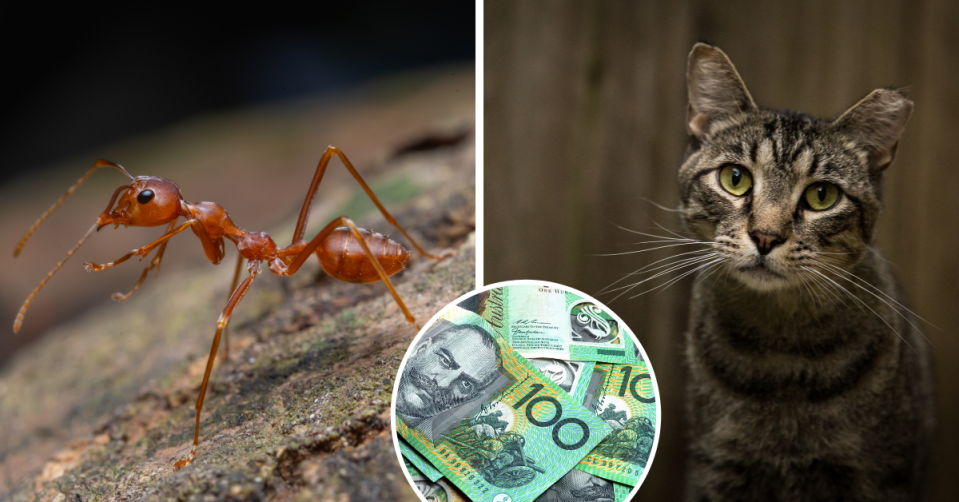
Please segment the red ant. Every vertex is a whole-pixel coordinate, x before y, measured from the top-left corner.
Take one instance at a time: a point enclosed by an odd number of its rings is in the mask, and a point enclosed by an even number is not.
[[[222,207],[212,202],[191,203],[184,201],[174,181],[152,176],[131,176],[121,165],[100,159],[58,200],[33,224],[13,251],[16,257],[37,227],[78,187],[99,167],[114,167],[130,178],[131,184],[117,187],[108,205],[96,222],[25,300],[14,322],[14,333],[19,330],[26,312],[37,293],[94,231],[111,224],[116,225],[150,227],[168,224],[166,233],[149,245],[135,249],[116,260],[102,265],[85,263],[86,271],[102,271],[138,255],[142,261],[154,248],[159,250],[128,294],[115,293],[112,298],[118,301],[125,301],[140,287],[150,270],[159,268],[168,240],[189,227],[199,239],[208,259],[216,265],[224,258],[224,237],[234,243],[240,255],[233,280],[232,293],[219,319],[196,405],[196,423],[193,447],[188,458],[175,463],[174,469],[179,470],[194,460],[198,444],[200,416],[208,382],[221,337],[235,308],[247,292],[260,271],[260,261],[267,261],[269,270],[280,277],[294,275],[313,252],[317,255],[323,270],[337,280],[356,283],[383,281],[408,321],[420,328],[388,278],[403,269],[411,254],[398,243],[381,234],[358,228],[346,215],[336,218],[309,242],[303,239],[312,201],[330,160],[336,154],[386,219],[403,234],[422,256],[438,260],[453,255],[451,250],[437,256],[425,252],[390,215],[341,150],[330,145],[321,158],[298,218],[291,245],[280,250],[267,233],[246,231],[236,226]],[[244,259],[248,260],[249,276],[236,287]],[[180,216],[188,220],[176,225]],[[226,349],[228,354],[229,343],[227,334]]]

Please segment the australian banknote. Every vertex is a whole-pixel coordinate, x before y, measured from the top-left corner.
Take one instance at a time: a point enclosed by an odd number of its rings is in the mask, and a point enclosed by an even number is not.
[[[413,483],[414,489],[424,497],[429,502],[467,502],[470,500],[463,493],[445,479],[441,477],[435,480],[429,479],[411,463],[404,456],[404,467],[409,475]]]
[[[571,399],[570,395],[509,346],[502,332],[475,313],[452,305],[444,310],[412,349],[397,385],[395,404],[397,432],[473,501],[531,502],[557,482],[613,430],[602,419]]]
[[[638,361],[632,364],[622,365],[598,363],[594,369],[593,377],[595,382],[597,375],[600,382],[584,400],[584,405],[591,409],[596,415],[613,428],[613,432],[608,436],[581,461],[577,468],[603,478],[632,486],[638,483],[645,469],[655,441],[658,401],[650,373],[644,361]]]
[[[468,502],[471,500],[466,496],[445,478],[441,478],[436,481],[432,481],[425,477],[411,476],[415,489],[425,498],[427,502]]]
[[[405,462],[411,464],[425,477],[434,482],[441,478],[442,474],[426,459],[414,449],[403,439],[399,437],[398,442],[399,448]]]
[[[547,377],[568,393],[569,393],[575,402],[582,403],[588,390],[593,371],[596,363],[591,361],[570,361],[558,359],[534,358],[527,359]]]
[[[549,358],[576,361],[594,361],[623,364],[634,359],[635,347],[627,328],[609,314],[604,307],[595,302],[563,289],[548,285],[528,284],[515,284],[482,292],[460,303],[461,307],[476,312],[496,328],[502,330],[509,344],[518,352],[528,358]]]
[[[428,477],[404,454],[403,459],[403,467],[409,475],[415,490],[419,493],[429,502],[466,502],[470,500],[459,490],[456,487],[440,476],[435,479]],[[430,465],[429,469],[436,471]]]
[[[574,468],[566,474],[546,491],[537,498],[535,502],[622,502],[626,500],[632,487],[604,479]]]

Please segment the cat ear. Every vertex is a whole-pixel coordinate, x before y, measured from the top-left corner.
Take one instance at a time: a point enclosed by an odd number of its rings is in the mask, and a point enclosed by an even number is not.
[[[698,42],[689,53],[687,72],[687,82],[689,102],[687,116],[687,131],[700,140],[705,136],[709,129],[710,124],[723,118],[757,110],[756,106],[744,83],[729,58],[719,48]]]
[[[833,122],[831,126],[848,135],[855,141],[869,150],[869,169],[879,172],[889,166],[894,158],[898,142],[913,108],[913,102],[898,90],[878,89],[873,91]]]

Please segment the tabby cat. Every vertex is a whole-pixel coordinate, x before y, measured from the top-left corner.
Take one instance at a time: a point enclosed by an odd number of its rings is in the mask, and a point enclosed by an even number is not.
[[[687,230],[709,245],[718,273],[694,285],[686,354],[690,373],[687,408],[691,428],[687,476],[687,499],[696,501],[803,500],[914,500],[922,498],[925,472],[930,455],[933,423],[932,375],[926,342],[872,242],[881,207],[883,171],[890,165],[913,104],[899,91],[878,88],[833,121],[794,112],[758,109],[730,60],[716,47],[698,43],[690,52],[687,76],[689,101],[687,122],[691,143],[680,171],[681,213]]]

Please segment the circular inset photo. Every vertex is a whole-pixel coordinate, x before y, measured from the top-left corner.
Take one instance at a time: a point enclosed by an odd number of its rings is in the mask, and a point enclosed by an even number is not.
[[[438,312],[417,335],[405,355],[394,383],[392,412],[393,436],[399,459],[412,486],[424,501],[464,500],[498,502],[589,501],[618,502],[629,500],[638,490],[653,460],[661,428],[661,408],[655,375],[637,338],[614,312],[586,294],[558,284],[541,281],[508,281],[487,286],[462,296]]]

